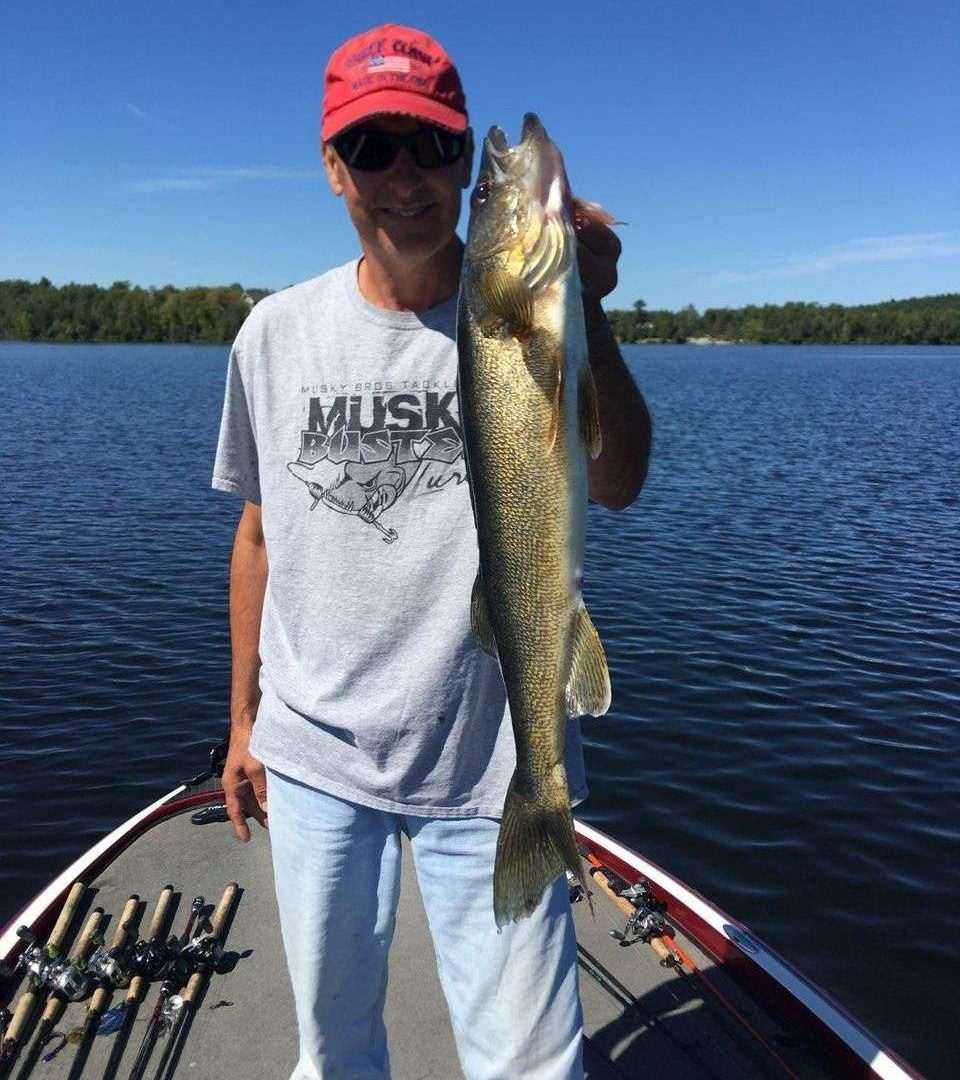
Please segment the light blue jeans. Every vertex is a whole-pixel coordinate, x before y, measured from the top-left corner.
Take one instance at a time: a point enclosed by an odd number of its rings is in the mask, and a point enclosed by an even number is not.
[[[492,909],[492,875],[499,822],[490,818],[444,819],[393,814],[352,804],[268,770],[269,829],[283,940],[295,998],[301,1055],[290,1080],[387,1080],[390,1070],[383,1011],[387,979],[387,963],[399,894],[401,861],[400,832],[409,837],[463,1073],[468,1080],[579,1080],[582,1076],[582,1011],[579,997],[576,946],[566,880],[558,878],[533,914],[497,932]]]

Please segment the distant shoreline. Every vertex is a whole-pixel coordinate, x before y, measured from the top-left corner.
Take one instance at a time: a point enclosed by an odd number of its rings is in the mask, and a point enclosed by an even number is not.
[[[271,292],[238,284],[180,289],[170,285],[145,289],[120,280],[107,288],[95,285],[69,284],[57,287],[46,277],[36,283],[24,280],[0,280],[0,339],[54,343],[230,344],[254,305]],[[629,310],[611,308],[605,313],[614,336],[622,344],[687,344],[707,346],[758,344],[960,345],[960,292],[855,306],[797,302],[699,310],[691,304],[679,310],[649,309],[641,299]]]

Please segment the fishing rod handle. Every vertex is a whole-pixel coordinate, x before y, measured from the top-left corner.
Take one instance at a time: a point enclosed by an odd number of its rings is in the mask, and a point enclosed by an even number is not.
[[[82,961],[90,949],[104,914],[103,908],[95,908],[90,914],[81,932],[74,945],[69,958],[74,961]]]
[[[8,1053],[15,1051],[28,1025],[39,997],[39,986],[29,985],[21,993],[6,1029],[3,1041],[3,1050]],[[78,906],[86,890],[86,885],[81,881],[77,881],[71,888],[44,948],[49,959],[55,959],[59,956],[66,936]]]
[[[211,920],[212,930],[212,935],[222,944],[223,931],[238,891],[239,885],[235,882],[231,882],[225,888],[224,892]],[[199,969],[191,975],[181,996],[185,1005],[193,1005],[199,993],[207,972]]]
[[[73,963],[81,965],[91,950],[95,936],[104,913],[100,907],[91,912],[71,952],[70,958]],[[58,993],[50,993],[40,1022],[53,1026],[66,1007],[67,999]]]
[[[167,912],[172,900],[174,891],[172,885],[168,884],[164,886],[160,893],[156,904],[147,935],[148,940],[155,940],[162,935],[167,919]]]
[[[164,886],[158,897],[147,934],[147,940],[154,941],[162,936],[167,918],[167,914],[173,895],[173,886],[169,884]],[[142,991],[147,983],[143,975],[137,974],[131,979],[125,1001],[128,1005],[139,1000]]]
[[[139,898],[137,894],[132,894],[127,901],[119,916],[110,947],[112,951],[122,948],[129,934],[139,906]],[[109,986],[101,986],[96,989],[91,998],[88,1008],[88,1013],[101,1012],[109,999],[113,988]]]
[[[38,996],[38,991],[31,986],[21,993],[11,1019],[7,1026],[3,1042],[3,1052],[8,1053],[18,1046],[30,1019]]]
[[[61,951],[65,937],[78,906],[87,888],[84,882],[77,880],[71,888],[45,947],[47,955],[55,958]]]
[[[136,916],[139,905],[139,895],[131,894],[124,906],[118,919],[115,931],[110,945],[111,951],[121,948],[129,935],[131,926]]]
[[[221,940],[224,926],[231,909],[239,887],[236,882],[229,882],[225,888],[220,901],[211,919],[212,934]]]

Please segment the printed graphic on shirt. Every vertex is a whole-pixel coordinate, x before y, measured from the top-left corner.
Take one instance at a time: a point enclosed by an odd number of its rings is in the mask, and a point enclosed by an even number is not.
[[[300,434],[299,459],[287,464],[291,474],[305,485],[311,511],[320,506],[329,511],[352,516],[378,531],[387,544],[398,540],[397,530],[378,520],[400,500],[443,491],[451,482],[455,488],[466,479],[456,389],[435,381],[385,381],[354,384],[321,384],[300,389],[309,396],[307,426]]]

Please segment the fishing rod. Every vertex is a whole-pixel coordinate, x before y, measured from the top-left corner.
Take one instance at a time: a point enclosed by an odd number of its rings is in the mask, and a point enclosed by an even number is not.
[[[101,944],[91,957],[87,965],[87,972],[90,978],[99,983],[90,1000],[78,1048],[67,1080],[76,1080],[81,1074],[87,1059],[100,1020],[107,1007],[114,989],[122,984],[129,976],[129,961],[133,946],[129,941],[130,929],[139,909],[139,896],[133,893],[127,901],[118,920],[109,949]]]
[[[610,931],[611,935],[624,947],[639,942],[648,943],[660,959],[661,966],[672,968],[679,975],[696,979],[709,991],[713,998],[761,1045],[788,1076],[797,1080],[797,1074],[770,1043],[755,1028],[712,980],[680,946],[672,935],[670,927],[663,915],[666,905],[655,898],[648,883],[642,879],[631,885],[607,867],[593,853],[583,849],[581,853],[591,866],[590,875],[598,886],[628,918],[624,932]]]
[[[168,884],[161,891],[156,902],[146,938],[139,940],[134,947],[131,964],[135,972],[130,982],[123,1008],[121,1023],[102,1080],[113,1080],[117,1072],[132,1029],[143,993],[149,980],[157,975],[167,960],[166,945],[163,938],[167,921],[167,915],[173,895],[173,886]]]
[[[236,882],[230,882],[225,888],[211,920],[210,934],[198,939],[196,949],[197,968],[188,980],[186,989],[178,1002],[175,998],[171,998],[171,1004],[177,1010],[172,1032],[158,1067],[154,1075],[154,1080],[162,1080],[165,1074],[168,1078],[173,1075],[178,1058],[174,1056],[174,1051],[186,1038],[199,999],[205,987],[206,981],[223,954],[223,941],[227,924],[239,887]]]
[[[96,943],[97,934],[104,913],[101,908],[96,908],[89,915],[67,961],[55,961],[49,974],[47,984],[49,991],[46,1005],[36,1031],[32,1045],[17,1074],[17,1080],[27,1080],[69,1001],[80,1001],[89,991],[90,981],[85,970],[87,957]]]
[[[168,956],[158,997],[128,1080],[140,1080],[144,1076],[149,1059],[160,1033],[166,1034],[174,1024],[168,1006],[169,1000],[184,984],[195,969],[190,948],[201,939],[202,923],[199,918],[205,903],[203,896],[198,896],[193,900],[185,932],[179,940],[172,938],[167,944]]]
[[[578,964],[620,1007],[624,1013],[633,1013],[652,1031],[657,1031],[680,1052],[692,1062],[698,1076],[709,1077],[713,1080],[724,1080],[696,1044],[692,1045],[678,1037],[671,1027],[663,1022],[662,1017],[649,1009],[625,986],[591,953],[581,944],[577,943]],[[605,1064],[615,1065],[612,1059],[605,1055]]]
[[[60,957],[66,936],[87,887],[82,881],[77,881],[71,888],[45,946],[41,948],[27,926],[20,927],[17,933],[27,944],[9,975],[13,975],[26,970],[28,982],[6,1024],[0,1049],[0,1077],[6,1077],[19,1052],[21,1042],[28,1030],[39,995],[45,984],[43,974],[51,964]]]

